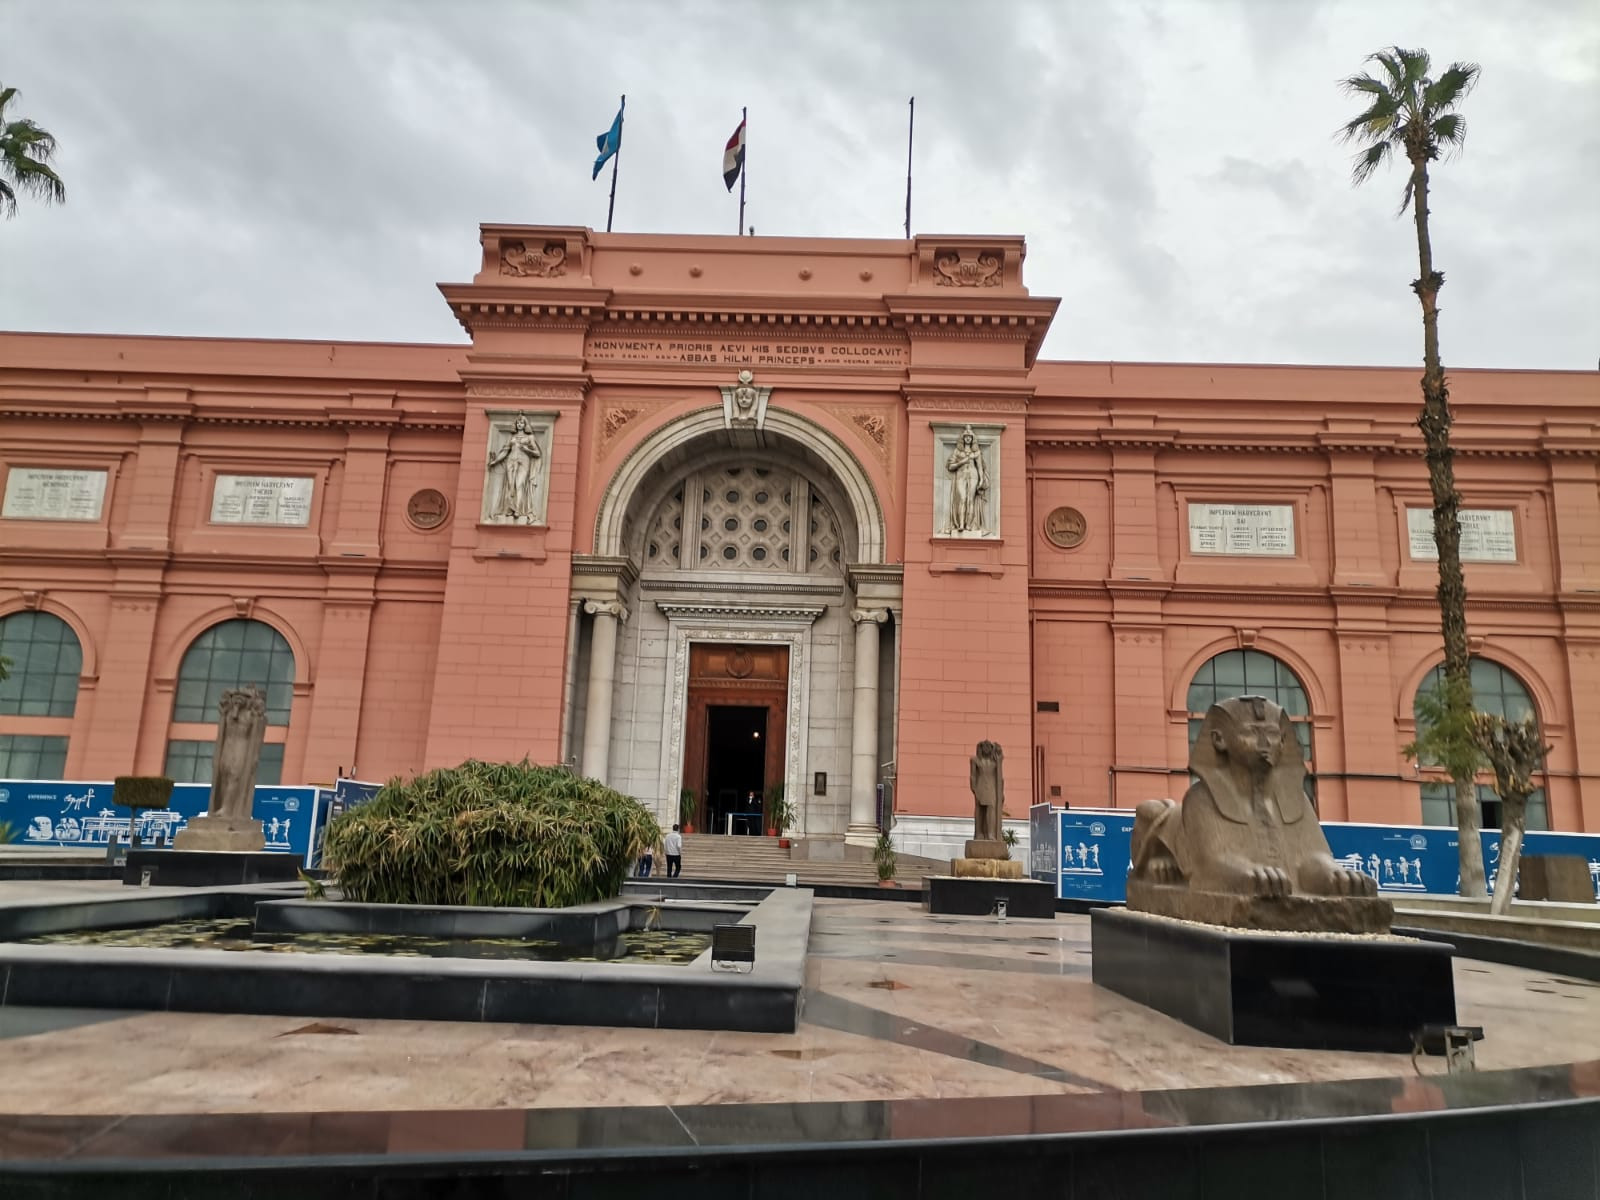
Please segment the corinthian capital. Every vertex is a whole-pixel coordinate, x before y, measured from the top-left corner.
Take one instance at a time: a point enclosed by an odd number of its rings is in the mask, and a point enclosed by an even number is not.
[[[888,619],[889,613],[886,608],[863,608],[851,610],[850,618],[853,623],[871,622],[877,624],[882,624]]]

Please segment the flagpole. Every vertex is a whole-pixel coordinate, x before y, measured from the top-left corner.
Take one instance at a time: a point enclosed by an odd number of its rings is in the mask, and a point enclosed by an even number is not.
[[[908,155],[906,199],[905,234],[907,239],[911,239],[912,160],[912,153],[914,133],[914,110],[915,100],[913,96],[910,100],[910,114],[908,124]]]
[[[748,172],[748,149],[747,106],[741,109],[741,126],[744,136],[744,155],[740,175],[740,195],[738,225],[737,233],[743,237],[745,230],[744,222],[745,210],[745,183]]]
[[[612,231],[612,227],[618,171],[620,161],[621,143],[620,128],[618,142],[612,158],[613,168],[606,230],[607,234]],[[625,111],[626,95],[622,94],[619,109],[619,118]]]

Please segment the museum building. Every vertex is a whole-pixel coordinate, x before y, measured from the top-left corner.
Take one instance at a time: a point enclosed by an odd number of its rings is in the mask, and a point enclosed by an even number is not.
[[[1419,369],[1038,361],[1059,302],[1028,293],[1019,236],[851,240],[600,234],[582,228],[485,225],[476,278],[439,289],[469,340],[444,346],[0,333],[0,652],[13,663],[0,692],[0,779],[104,779],[130,771],[206,780],[220,692],[250,682],[264,687],[270,714],[262,782],[380,779],[471,758],[563,761],[707,832],[761,832],[781,796],[801,834],[869,842],[892,810],[902,846],[938,856],[970,833],[969,758],[979,739],[1003,746],[1008,817],[1037,802],[1119,808],[1184,791],[1189,740],[1213,700],[1246,692],[1271,696],[1294,716],[1324,821],[1453,824],[1452,795],[1437,771],[1408,761],[1416,698],[1441,663],[1429,494],[1416,417]],[[1537,715],[1551,749],[1530,823],[1568,831],[1600,831],[1600,383],[1593,372],[1452,371],[1474,685],[1480,707]]]

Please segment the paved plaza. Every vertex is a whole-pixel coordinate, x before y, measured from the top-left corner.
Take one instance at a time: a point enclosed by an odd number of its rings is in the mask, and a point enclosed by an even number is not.
[[[201,1113],[698,1105],[1121,1092],[1441,1074],[1442,1059],[1389,1055],[1231,1047],[1091,984],[1088,917],[1060,914],[1053,922],[931,916],[909,902],[820,900],[816,904],[801,1027],[789,1035],[587,1027],[0,1008],[0,1070],[14,1084],[0,1092],[0,1111],[13,1114]],[[1455,967],[1459,1020],[1487,1030],[1476,1050],[1479,1070],[1600,1060],[1600,985],[1458,957]],[[0,902],[115,891],[115,883],[0,883]]]

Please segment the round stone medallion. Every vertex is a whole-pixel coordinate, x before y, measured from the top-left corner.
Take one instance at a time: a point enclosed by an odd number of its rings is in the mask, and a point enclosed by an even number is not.
[[[1073,549],[1082,545],[1087,535],[1087,523],[1082,513],[1072,507],[1058,507],[1050,512],[1045,520],[1044,529],[1045,535],[1052,544],[1062,549]]]
[[[444,523],[448,515],[448,503],[444,494],[435,489],[424,489],[415,493],[407,503],[407,519],[420,530],[434,530]]]

